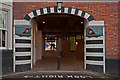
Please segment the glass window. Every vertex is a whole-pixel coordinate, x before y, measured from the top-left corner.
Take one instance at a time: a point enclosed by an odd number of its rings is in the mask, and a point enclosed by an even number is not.
[[[2,47],[5,47],[5,30],[2,30]]]
[[[76,47],[75,49],[75,37],[70,37],[70,42],[71,44],[70,49],[71,51],[75,51]]]
[[[7,22],[7,12],[5,11],[0,11],[0,28],[6,28]]]
[[[6,40],[8,39],[6,39],[7,25],[7,12],[5,11],[1,11],[0,9],[0,47],[7,47],[5,46],[7,41]]]

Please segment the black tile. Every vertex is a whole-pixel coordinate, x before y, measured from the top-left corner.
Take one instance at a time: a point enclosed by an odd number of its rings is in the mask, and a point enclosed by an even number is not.
[[[16,56],[15,59],[18,60],[30,60],[31,58],[31,56]]]
[[[16,73],[17,72],[21,72],[26,71],[31,69],[31,64],[22,64],[20,65],[16,65],[15,68]]]
[[[50,13],[51,13],[50,8],[51,7],[45,7],[47,8],[47,12]]]
[[[75,9],[75,14],[78,14],[79,9]]]
[[[19,39],[15,39],[15,43],[27,43],[31,44],[31,40]]]
[[[34,17],[38,15],[37,14],[36,10],[33,10]]]
[[[86,52],[103,52],[103,48],[86,48]]]
[[[103,40],[86,40],[86,44],[103,44]]]
[[[31,18],[27,13],[24,18],[24,19],[29,21]]]
[[[43,14],[43,8],[40,8],[40,13]]]
[[[57,12],[57,6],[54,6],[54,12],[58,13]]]
[[[89,70],[97,72],[103,72],[103,65],[98,65],[86,64],[86,69]]]
[[[84,16],[86,12],[84,11],[82,11],[81,17],[85,17]]]
[[[88,21],[90,21],[94,20],[94,18],[91,14],[88,18]]]
[[[72,7],[68,7],[68,13],[72,14],[71,13]]]
[[[15,51],[18,52],[31,52],[31,48],[15,48]]]
[[[62,6],[61,8],[61,12],[64,13],[64,8],[66,7]]]
[[[103,57],[101,56],[86,56],[86,60],[90,60],[99,61],[103,61]]]

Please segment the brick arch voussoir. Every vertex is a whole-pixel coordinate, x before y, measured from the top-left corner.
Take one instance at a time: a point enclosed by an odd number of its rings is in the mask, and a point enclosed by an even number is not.
[[[58,11],[57,6],[55,6],[53,7],[39,8],[39,10],[34,10],[30,13],[25,15],[24,18],[25,20],[29,21],[33,18],[41,15],[55,13],[63,13],[70,14],[82,17],[89,21],[95,20],[94,19],[94,17],[86,12],[84,11],[82,11],[76,8],[77,9],[73,9],[72,7],[65,8],[67,7],[62,6],[60,11],[59,9]]]

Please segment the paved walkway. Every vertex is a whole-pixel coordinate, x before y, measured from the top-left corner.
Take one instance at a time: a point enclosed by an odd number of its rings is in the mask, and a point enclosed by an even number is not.
[[[70,54],[72,55],[61,57],[60,60],[60,70],[82,70],[83,69],[83,65],[84,65],[82,60],[75,58],[77,57],[73,54]],[[58,57],[56,56],[52,57],[48,56],[43,57],[40,61],[39,59],[33,69],[39,68],[41,70],[57,70],[58,64]]]
[[[109,79],[111,76],[107,74],[99,73],[86,70],[83,69],[83,62],[82,60],[78,60],[74,55],[71,55],[66,57],[61,57],[61,61],[59,62],[61,62],[60,66],[60,70],[57,70],[58,58],[56,57],[43,57],[43,59],[42,60],[38,60],[36,64],[33,69],[28,71],[22,72],[17,72],[5,75],[3,75],[3,78],[35,78],[46,79],[50,78],[54,79],[52,78],[57,79],[55,78],[59,79],[59,78],[61,79],[62,78],[75,79],[82,78],[80,79],[85,78],[94,79],[92,78],[103,79],[101,80],[106,79],[110,80]]]

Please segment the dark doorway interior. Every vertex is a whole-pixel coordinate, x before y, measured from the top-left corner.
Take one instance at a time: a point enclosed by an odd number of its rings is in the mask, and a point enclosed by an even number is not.
[[[77,16],[66,14],[46,14],[48,15],[44,15],[36,17],[35,19],[37,23],[37,29],[42,31],[43,39],[43,45],[41,46],[44,46],[42,54],[42,59],[37,61],[37,62],[34,68],[39,68],[41,70],[56,70],[58,66],[58,63],[60,63],[60,70],[78,70],[83,69],[84,61],[84,18],[79,17]],[[58,57],[60,54],[60,62],[58,61]],[[60,40],[61,38],[61,42]]]

